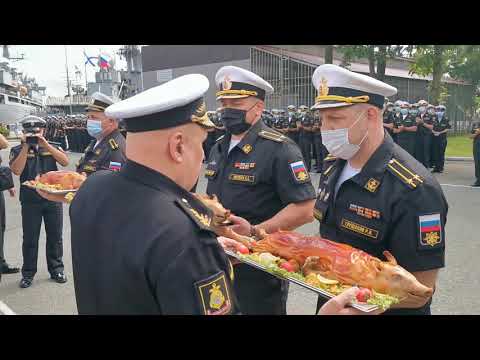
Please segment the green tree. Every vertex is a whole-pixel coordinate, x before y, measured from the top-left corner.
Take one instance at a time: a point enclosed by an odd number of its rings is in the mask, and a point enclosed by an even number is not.
[[[450,65],[458,55],[458,46],[450,45],[416,45],[413,58],[414,60],[410,67],[410,74],[415,74],[426,77],[431,74],[433,79],[429,85],[430,98],[432,103],[438,104],[442,97],[445,98],[447,90],[445,86],[442,85],[441,80],[444,75],[448,72]]]
[[[338,47],[338,49],[343,55],[342,66],[346,67],[350,66],[350,62],[359,59],[368,59],[370,76],[374,77],[381,81],[385,81],[385,75],[388,59],[396,57],[401,57],[411,55],[414,48],[410,45],[343,45]]]

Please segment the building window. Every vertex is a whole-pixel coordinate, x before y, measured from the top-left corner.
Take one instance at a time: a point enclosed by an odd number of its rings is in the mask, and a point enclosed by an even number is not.
[[[0,104],[4,104],[5,102],[4,95],[1,95],[0,93]]]
[[[18,103],[19,101],[19,99],[15,97],[10,97],[9,95],[8,99],[10,103],[11,102]]]

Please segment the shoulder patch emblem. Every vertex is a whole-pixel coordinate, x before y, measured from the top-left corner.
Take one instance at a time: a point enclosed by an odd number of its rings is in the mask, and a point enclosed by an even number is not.
[[[271,131],[261,130],[258,134],[260,137],[277,142],[285,142],[287,139],[287,137],[282,134]]]
[[[122,164],[118,162],[116,162],[110,161],[109,170],[114,171],[120,171],[120,170],[122,166]]]
[[[388,162],[387,168],[392,174],[398,178],[408,186],[413,189],[417,188],[421,184],[423,184],[423,179],[418,175],[414,173],[408,168],[397,160],[393,158]]]
[[[225,273],[222,271],[214,275],[203,280],[199,281],[194,284],[199,298],[203,315],[223,315],[230,314],[232,307],[231,299],[228,286],[225,277]]]
[[[301,159],[300,161],[294,162],[289,164],[295,179],[298,183],[304,183],[308,181],[310,181],[310,177],[305,165],[303,161]]]
[[[419,249],[424,250],[440,247],[442,242],[442,231],[440,213],[435,213],[437,214],[419,216]]]

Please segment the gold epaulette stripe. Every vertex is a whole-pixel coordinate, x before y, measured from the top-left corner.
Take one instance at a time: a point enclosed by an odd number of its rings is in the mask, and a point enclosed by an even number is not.
[[[423,179],[418,175],[413,173],[410,169],[407,168],[397,160],[392,158],[391,163],[394,163],[400,167],[405,171],[410,174],[413,178],[421,183],[423,183]]]
[[[226,136],[224,135],[220,136],[218,139],[217,138],[215,142],[217,142],[221,140]]]
[[[423,179],[419,175],[415,174],[409,169],[407,168],[396,159],[392,159],[387,166],[392,171],[394,175],[398,176],[403,182],[415,189],[419,184],[423,183]],[[410,177],[406,176],[409,175]]]
[[[284,135],[271,132],[263,131],[259,132],[259,136],[260,136],[267,139],[278,142],[283,142],[287,139],[286,138]]]
[[[326,155],[328,156],[324,158],[324,161],[328,161],[335,160],[338,158],[334,156],[333,156],[329,154],[330,155]]]
[[[330,172],[334,165],[331,165],[331,166],[327,168],[323,174],[326,175],[328,175],[329,171]]]

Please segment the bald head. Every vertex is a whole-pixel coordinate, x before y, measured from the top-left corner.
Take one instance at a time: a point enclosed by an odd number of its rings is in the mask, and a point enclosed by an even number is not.
[[[192,123],[166,129],[133,133],[129,132],[127,136],[126,147],[126,152],[127,158],[157,171],[167,176],[186,190],[190,190],[195,184],[199,176],[204,155],[202,144],[207,136],[207,130],[199,125]]]

